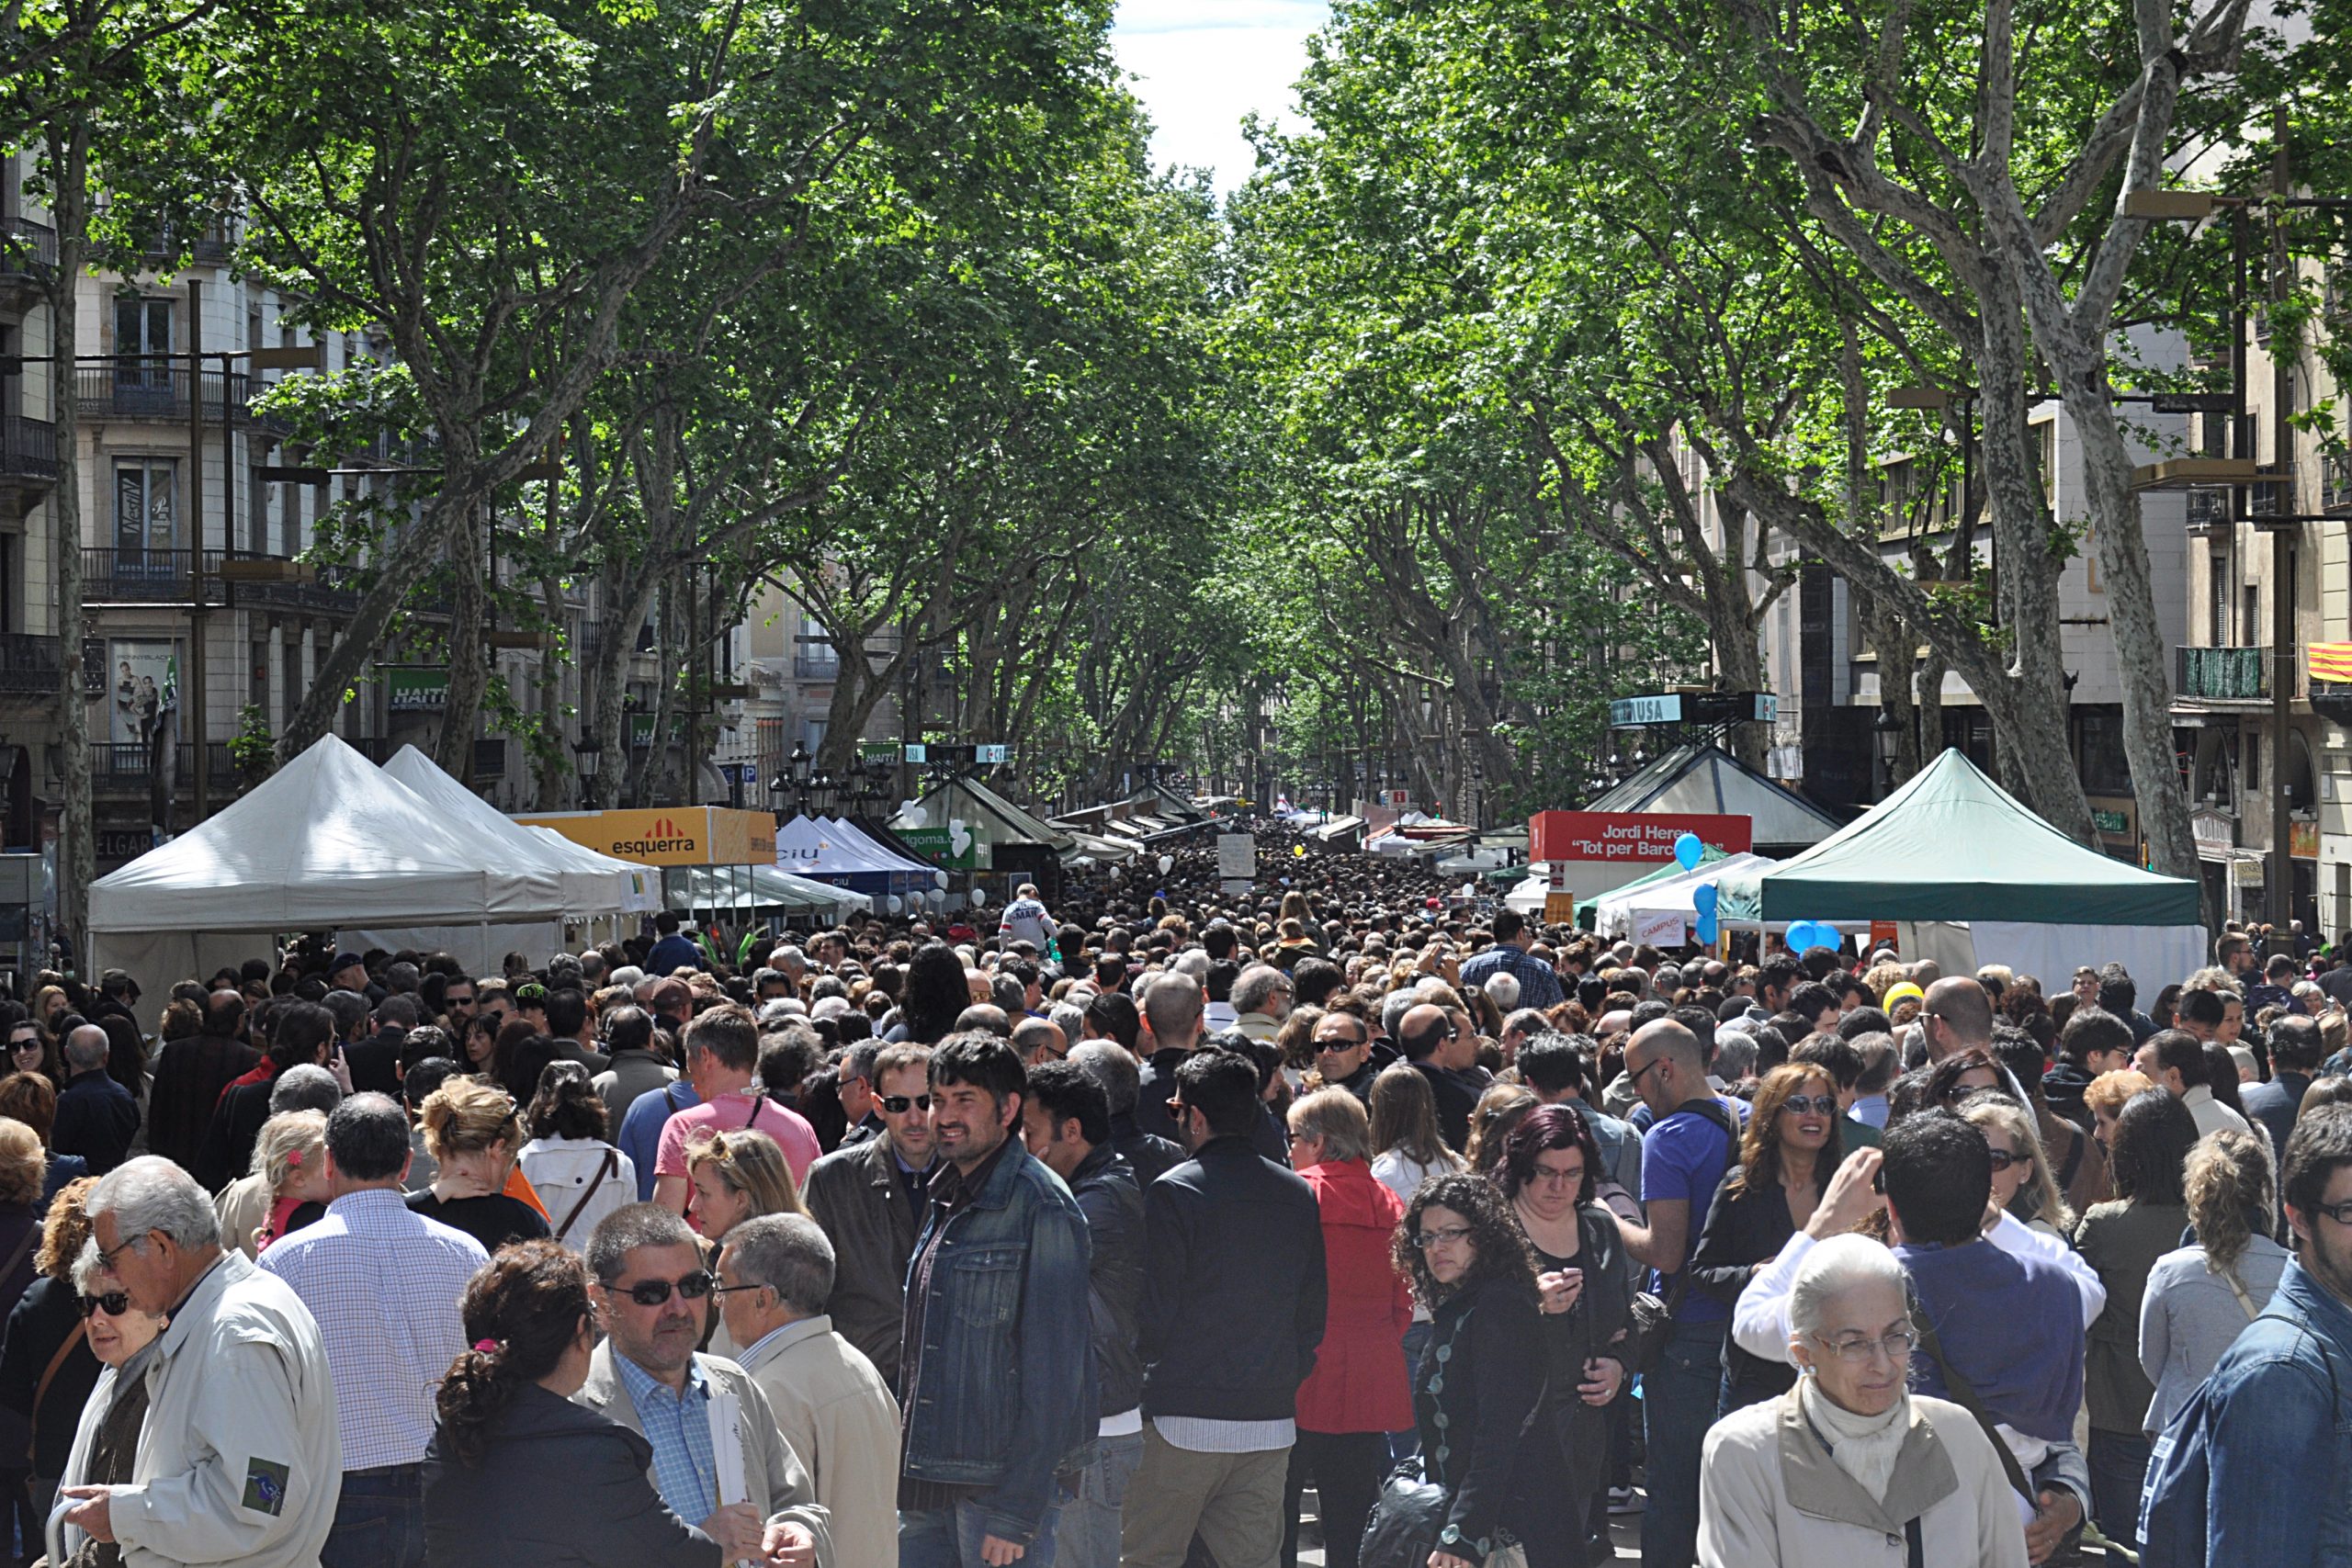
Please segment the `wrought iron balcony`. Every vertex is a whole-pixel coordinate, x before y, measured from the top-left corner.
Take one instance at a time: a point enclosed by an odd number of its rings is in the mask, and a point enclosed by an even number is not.
[[[82,415],[85,419],[148,420],[186,423],[189,417],[188,397],[193,381],[202,400],[204,419],[210,424],[220,421],[225,393],[230,419],[239,424],[277,428],[281,422],[255,413],[251,403],[268,385],[252,380],[244,372],[207,368],[197,377],[185,365],[128,357],[111,364],[76,367],[74,384]]]
[[[59,637],[27,634],[0,634],[0,693],[53,696],[59,690],[62,670],[62,643]]]
[[[2268,647],[2215,648],[2183,646],[2177,648],[2177,694],[2183,698],[2222,701],[2258,701],[2267,698],[2272,651]]]

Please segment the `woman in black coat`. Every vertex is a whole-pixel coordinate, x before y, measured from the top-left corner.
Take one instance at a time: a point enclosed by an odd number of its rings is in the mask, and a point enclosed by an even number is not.
[[[1551,1390],[1546,1373],[1551,1357],[1538,1305],[1535,1262],[1523,1234],[1498,1190],[1482,1176],[1437,1177],[1420,1188],[1407,1209],[1396,1243],[1396,1263],[1432,1315],[1431,1335],[1415,1374],[1415,1407],[1426,1478],[1447,1493],[1447,1513],[1428,1568],[1476,1568],[1514,1540],[1522,1547],[1528,1568],[1584,1568],[1585,1539],[1551,1411],[1551,1401],[1575,1393]]]
[[[0,1337],[0,1408],[30,1422],[32,1505],[36,1519],[45,1517],[70,1453],[80,1417],[103,1369],[88,1345],[72,1271],[91,1230],[84,1207],[96,1179],[84,1178],[61,1190],[50,1205],[35,1262],[40,1274],[7,1315],[5,1337]],[[13,1432],[16,1423],[0,1427]]]
[[[648,1479],[652,1450],[644,1438],[569,1399],[585,1380],[594,1337],[584,1267],[578,1257],[550,1240],[508,1247],[476,1274],[463,1299],[463,1325],[474,1348],[459,1354],[436,1394],[437,1427],[424,1464],[424,1503],[427,1563],[440,1568],[720,1568],[721,1543],[670,1511]]]
[[[1752,1276],[1779,1255],[1796,1230],[1808,1222],[1829,1179],[1843,1157],[1836,1086],[1825,1067],[1788,1062],[1772,1069],[1759,1083],[1744,1133],[1739,1168],[1729,1176],[1711,1205],[1690,1266],[1690,1288],[1734,1307]],[[1793,1368],[1751,1355],[1725,1337],[1717,1416],[1786,1393],[1796,1381]]]

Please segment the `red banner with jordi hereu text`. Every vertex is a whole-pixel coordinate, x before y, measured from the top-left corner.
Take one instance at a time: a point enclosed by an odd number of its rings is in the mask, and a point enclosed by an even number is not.
[[[1684,833],[1694,833],[1705,845],[1727,853],[1746,852],[1752,848],[1752,818],[1744,814],[1683,814],[1544,811],[1531,818],[1531,860],[1543,861],[1661,863],[1673,861],[1675,841]]]

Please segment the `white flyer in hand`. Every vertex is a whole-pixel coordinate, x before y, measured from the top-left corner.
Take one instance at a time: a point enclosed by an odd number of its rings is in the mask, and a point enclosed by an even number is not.
[[[722,1506],[748,1501],[741,1433],[741,1409],[740,1398],[731,1392],[719,1390],[710,1393],[707,1402],[718,1499]]]

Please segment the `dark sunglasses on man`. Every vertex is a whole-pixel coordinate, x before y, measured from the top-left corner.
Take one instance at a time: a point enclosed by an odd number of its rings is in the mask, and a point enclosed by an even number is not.
[[[884,1112],[890,1114],[901,1114],[911,1109],[928,1111],[932,1104],[932,1097],[926,1093],[914,1096],[893,1095],[877,1097],[876,1101]]]
[[[624,1293],[639,1305],[650,1308],[662,1305],[668,1302],[673,1288],[683,1301],[703,1300],[711,1294],[716,1277],[708,1271],[697,1269],[674,1281],[661,1280],[642,1280],[627,1287],[606,1286],[607,1290]]]

